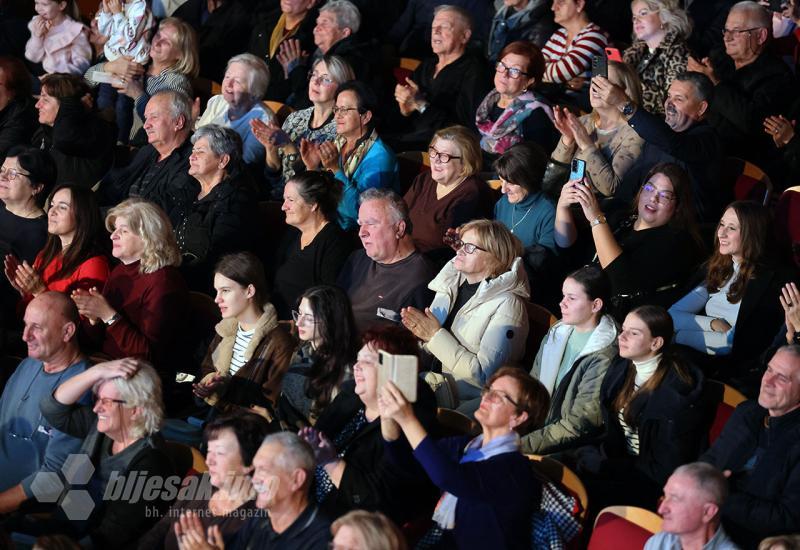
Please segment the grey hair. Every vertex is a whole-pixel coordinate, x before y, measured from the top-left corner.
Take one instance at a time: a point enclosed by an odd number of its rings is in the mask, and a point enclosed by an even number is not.
[[[275,464],[287,474],[297,469],[301,469],[306,472],[308,484],[314,478],[313,474],[316,466],[316,462],[313,450],[309,443],[300,437],[295,433],[286,431],[268,435],[262,442],[262,447],[269,444],[279,444],[282,448],[281,452],[272,457]]]
[[[149,101],[151,101],[155,98],[160,97],[164,97],[168,98],[168,106],[170,115],[174,121],[182,116],[184,120],[184,129],[190,129],[192,118],[192,102],[188,95],[181,91],[165,89],[167,90],[161,90],[152,95]]]
[[[466,30],[472,31],[474,26],[473,19],[469,12],[459,6],[446,4],[442,4],[435,8],[433,14],[435,18],[440,13],[447,11],[452,12],[460,19]]]
[[[358,9],[353,3],[348,0],[332,0],[323,5],[319,10],[320,13],[325,12],[332,12],[336,18],[337,24],[340,29],[349,28],[352,34],[358,33],[361,23],[361,15]]]
[[[125,408],[139,407],[141,412],[129,430],[129,435],[136,439],[154,434],[161,428],[164,415],[161,380],[155,369],[147,363],[141,365],[137,372],[130,378],[117,377],[112,380],[121,398],[125,403]]]
[[[225,155],[229,155],[229,159],[228,167],[237,166],[241,163],[243,144],[240,135],[232,129],[215,124],[208,124],[197,129],[191,139],[191,143],[196,144],[201,138],[206,138],[211,151],[218,157]]]
[[[750,24],[758,28],[765,28],[772,32],[772,20],[771,15],[765,7],[752,0],[745,0],[737,3],[732,6],[729,11],[729,14],[735,11],[740,11],[746,13],[748,17],[753,23]]]
[[[257,100],[261,100],[265,94],[270,82],[270,73],[267,63],[262,59],[250,53],[242,53],[231,58],[226,65],[226,72],[233,63],[239,63],[247,67],[249,76],[248,81],[248,93]]]
[[[674,0],[633,0],[632,4],[638,1],[642,2],[652,11],[658,12],[660,21],[664,30],[668,32],[675,31],[680,37],[687,38],[691,33],[692,25],[685,11],[678,6]]]
[[[370,188],[363,192],[359,197],[359,205],[371,200],[379,200],[384,202],[388,211],[393,219],[393,223],[405,222],[407,228],[406,233],[410,233],[410,223],[409,210],[407,205],[402,197],[391,189],[383,188]]]
[[[328,74],[331,78],[338,85],[351,80],[355,80],[355,74],[351,66],[345,59],[340,56],[334,55],[324,55],[316,61],[311,69],[314,69],[320,63],[325,62],[328,72]]]
[[[675,80],[683,82],[689,82],[694,88],[699,100],[710,102],[714,93],[714,86],[712,82],[705,74],[691,71],[685,71],[676,75],[674,79]]]
[[[721,507],[728,495],[728,482],[722,472],[714,466],[708,463],[702,462],[693,462],[678,467],[673,473],[673,475],[683,475],[691,478],[696,484],[698,489],[704,493],[719,507]]]
[[[780,347],[776,350],[776,354],[779,352],[784,352],[788,353],[792,355],[796,358],[800,358],[800,345],[796,344],[788,344]]]

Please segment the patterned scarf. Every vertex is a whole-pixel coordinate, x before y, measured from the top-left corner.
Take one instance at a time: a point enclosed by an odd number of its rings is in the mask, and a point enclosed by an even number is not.
[[[476,125],[482,136],[480,143],[483,150],[494,153],[501,154],[511,146],[523,140],[521,132],[521,123],[537,109],[541,108],[552,122],[554,119],[551,107],[542,101],[532,91],[527,91],[514,98],[501,114],[496,121],[492,121],[489,117],[493,107],[500,98],[500,93],[494,88],[485,98],[477,109],[476,118]]]
[[[361,161],[378,138],[377,132],[374,128],[369,135],[359,139],[354,148],[345,159],[341,154],[341,152],[346,142],[345,136],[337,136],[335,143],[340,153],[340,167],[347,178],[351,178],[358,167]]]

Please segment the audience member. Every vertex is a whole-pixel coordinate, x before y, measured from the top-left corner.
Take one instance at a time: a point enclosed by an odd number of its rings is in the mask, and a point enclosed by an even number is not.
[[[43,420],[39,408],[39,401],[52,394],[60,383],[84,371],[89,365],[78,344],[79,315],[74,305],[61,293],[45,292],[30,302],[25,312],[23,338],[27,346],[27,356],[15,369],[5,385],[0,402],[0,513],[6,514],[14,511],[25,501],[33,497],[32,485],[37,472],[57,472],[71,453],[76,453],[82,442],[53,428],[49,422]]]
[[[488,41],[487,56],[489,62],[494,63],[503,57],[500,52],[508,45],[516,41],[530,42],[540,48],[544,46],[547,41],[555,30],[552,11],[546,0],[503,0],[493,17]]]
[[[713,0],[706,2],[686,2],[686,9],[688,17],[693,23],[692,31],[687,42],[690,51],[696,54],[701,58],[708,56],[723,46],[723,31],[730,8],[740,0]]]
[[[534,476],[528,460],[520,452],[519,435],[542,425],[549,401],[546,389],[537,381],[522,371],[512,367],[503,367],[490,377],[481,393],[481,405],[474,414],[483,432],[476,437],[462,436],[435,441],[418,419],[402,391],[388,381],[378,397],[382,433],[390,461],[403,464],[402,454],[413,450],[413,455],[431,479],[443,493],[433,514],[434,528],[425,539],[439,536],[437,548],[470,548],[479,540],[481,545],[512,549],[530,548],[531,514],[538,508],[542,488]],[[405,440],[398,440],[402,431]]]
[[[92,56],[92,51],[88,38],[88,29],[81,21],[77,3],[73,0],[40,0],[34,3],[37,15],[32,18],[28,26],[31,36],[25,47],[25,57],[37,66],[37,74],[64,73],[82,75],[89,66]]]
[[[685,71],[689,52],[685,42],[691,30],[691,25],[685,11],[669,0],[635,0],[630,4],[633,15],[633,28],[635,39],[632,45],[624,51],[623,60],[636,69],[642,84],[642,107],[648,111],[663,116],[668,88],[677,76]]]
[[[686,549],[697,547],[710,550],[739,550],[737,546],[730,540],[721,525],[721,511],[728,492],[728,484],[724,475],[714,467],[702,462],[694,462],[678,467],[668,480],[664,488],[664,496],[657,510],[663,519],[660,532],[650,537],[645,545],[644,550],[654,550],[678,548]]]
[[[343,548],[350,550],[407,550],[406,538],[393,522],[379,512],[368,512],[361,510],[355,510],[344,515],[332,523],[331,528],[333,539],[331,544],[334,549]]]
[[[533,141],[546,150],[551,151],[557,143],[558,135],[553,124],[553,114],[549,102],[536,92],[536,86],[541,82],[544,69],[544,60],[540,50],[530,42],[511,42],[502,49],[495,66],[494,89],[486,96],[478,107],[476,115],[476,125],[481,137],[481,147],[487,158],[494,158],[503,153],[511,146],[522,141]]]
[[[419,471],[408,472],[387,460],[380,428],[381,422],[378,401],[378,383],[379,351],[405,355],[418,355],[419,348],[414,337],[399,325],[374,327],[364,332],[357,360],[353,368],[354,380],[345,383],[336,397],[321,414],[314,428],[304,428],[299,434],[311,444],[316,456],[315,489],[317,502],[330,517],[337,517],[356,508],[382,512],[399,523],[418,516],[417,510],[433,502],[430,481]],[[432,390],[418,377],[415,411],[427,431],[436,423],[436,403]]]
[[[37,112],[34,106],[35,102],[31,94],[31,82],[32,78],[24,64],[20,59],[14,57],[0,56],[0,157],[5,157],[8,150],[15,146],[30,143],[34,132],[37,127]]]
[[[435,358],[435,366],[429,369],[452,375],[455,379],[458,393],[459,410],[470,415],[480,406],[482,388],[497,369],[506,364],[516,362],[523,357],[528,329],[526,302],[529,295],[529,284],[521,261],[522,247],[518,239],[500,222],[485,220],[474,220],[459,227],[454,247],[457,251],[456,257],[448,262],[427,287],[436,294],[430,306],[421,311],[414,307],[405,307],[401,312],[403,324],[422,342],[424,349]]]
[[[776,536],[765,538],[758,546],[758,550],[798,550],[800,547],[800,535],[785,535],[781,536]]]
[[[541,382],[551,397],[550,408],[543,426],[523,437],[522,448],[527,453],[548,454],[573,449],[590,441],[602,433],[603,419],[599,397],[602,383],[609,366],[617,354],[617,326],[612,317],[605,312],[610,298],[610,283],[607,276],[598,266],[590,265],[571,273],[563,282],[563,298],[560,303],[561,320],[551,327],[543,339],[531,370],[531,375]]]
[[[490,189],[487,184],[479,175],[482,164],[480,147],[474,133],[460,125],[437,130],[428,148],[430,163],[430,171],[425,171],[416,177],[403,198],[409,209],[411,224],[414,230],[413,238],[416,249],[443,261],[449,258],[452,253],[442,239],[448,229],[457,227],[473,219],[488,217],[492,200]]]
[[[758,400],[746,402],[737,407],[717,440],[701,459],[728,473],[731,493],[722,508],[722,519],[726,530],[737,544],[745,548],[754,547],[761,538],[777,533],[797,533],[800,529],[800,510],[798,482],[800,467],[800,346],[791,345],[780,348],[770,360],[762,378]]]
[[[424,287],[435,274],[431,266],[421,253],[415,249],[411,235],[408,207],[398,195],[388,190],[371,189],[360,196],[359,223],[359,237],[364,248],[351,254],[340,273],[337,284],[349,295],[358,332],[362,332],[372,324],[378,322],[398,323],[401,319],[399,310],[409,305],[423,306],[428,297]]]
[[[779,301],[784,311],[786,333],[785,334],[785,340],[787,344],[796,344],[800,345],[800,292],[796,283],[790,282],[781,289],[781,294],[779,297]]]
[[[276,270],[273,288],[273,301],[280,319],[287,320],[291,318],[291,310],[298,302],[301,294],[314,285],[335,283],[345,263],[355,244],[349,236],[343,233],[337,222],[337,211],[341,195],[341,183],[328,172],[307,171],[290,179],[283,191],[284,199],[282,207],[286,217],[286,224],[291,226],[281,245],[275,262]]]

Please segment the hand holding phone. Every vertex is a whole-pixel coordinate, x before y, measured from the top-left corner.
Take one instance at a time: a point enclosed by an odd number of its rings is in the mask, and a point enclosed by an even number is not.
[[[571,169],[568,180],[570,181],[575,180],[582,181],[585,176],[585,170],[586,164],[584,160],[578,159],[572,159],[571,164]]]
[[[592,77],[601,76],[608,79],[608,58],[604,55],[597,55],[592,58]]]
[[[379,350],[378,380],[377,389],[378,395],[387,382],[391,382],[400,390],[407,401],[412,403],[417,400],[417,390],[418,358],[413,355],[398,355]]]

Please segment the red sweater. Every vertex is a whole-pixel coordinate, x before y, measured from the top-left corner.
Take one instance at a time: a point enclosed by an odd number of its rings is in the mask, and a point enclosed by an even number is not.
[[[51,280],[54,274],[61,268],[63,256],[59,255],[45,267],[42,273],[42,278],[48,291],[56,291],[65,293],[69,295],[72,291],[79,288],[87,290],[93,287],[101,289],[109,277],[109,267],[107,258],[103,256],[94,256],[84,261],[70,274],[66,278]],[[42,262],[42,252],[37,255],[34,265],[34,269],[40,269]]]

